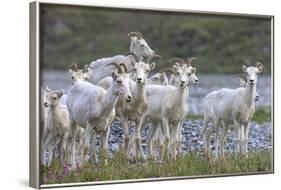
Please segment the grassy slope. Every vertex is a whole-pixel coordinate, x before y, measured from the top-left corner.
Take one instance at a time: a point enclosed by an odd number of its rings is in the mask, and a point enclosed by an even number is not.
[[[132,164],[128,163],[123,153],[117,152],[114,157],[106,166],[102,163],[97,165],[95,164],[86,163],[77,170],[67,173],[64,168],[58,161],[53,161],[51,166],[49,168],[45,167],[42,172],[44,181],[44,184],[60,183],[83,182],[95,181],[112,180],[132,179],[151,178],[177,176],[191,176],[202,175],[225,174],[232,174],[262,172],[260,171],[269,172],[272,170],[271,159],[271,151],[263,151],[261,152],[250,152],[248,158],[243,157],[237,158],[233,155],[227,155],[225,159],[221,160],[208,160],[202,156],[194,153],[179,157],[176,161],[165,161],[156,163],[155,161],[149,161],[144,164]]]

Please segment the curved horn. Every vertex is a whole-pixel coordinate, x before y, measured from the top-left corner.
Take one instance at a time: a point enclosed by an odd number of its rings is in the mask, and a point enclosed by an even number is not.
[[[139,62],[139,60],[136,54],[132,52],[128,52],[124,55],[132,55],[134,57],[135,61],[135,62]]]
[[[77,72],[78,68],[77,64],[75,63],[74,63],[70,65],[69,68],[70,69],[76,72]]]
[[[241,78],[246,81],[247,81],[247,77],[243,74],[237,74],[237,77]]]
[[[261,62],[257,61],[256,63],[256,67],[260,67],[260,65],[263,69],[264,67],[264,66]]]
[[[181,67],[185,62],[183,59],[176,57],[175,58],[169,59],[168,62],[173,62],[173,63],[175,62],[179,62]]]
[[[84,73],[88,72],[89,65],[87,63],[85,66],[84,64],[83,73]]]
[[[140,39],[141,38],[143,38],[142,34],[138,32],[131,32],[127,35],[130,37],[132,36],[136,36]]]
[[[137,31],[135,32],[142,38],[143,38],[143,34],[141,32]]]
[[[146,61],[148,63],[150,63],[153,59],[157,59],[161,58],[161,56],[157,54],[153,54],[153,55],[148,57]]]
[[[115,63],[110,63],[105,66],[111,66],[111,65],[116,67],[118,72],[119,73],[123,73],[123,71],[119,64],[118,64],[114,62]]]
[[[197,57],[190,57],[192,58],[188,57],[187,59],[189,64],[191,65],[192,61],[200,58]]]
[[[165,68],[161,70],[160,69],[159,73],[168,72],[172,74],[176,75],[176,73],[173,69],[169,68]]]
[[[129,73],[127,71],[127,68],[125,64],[124,63],[120,63],[120,68],[122,66],[124,70],[122,70],[124,74],[125,73]]]

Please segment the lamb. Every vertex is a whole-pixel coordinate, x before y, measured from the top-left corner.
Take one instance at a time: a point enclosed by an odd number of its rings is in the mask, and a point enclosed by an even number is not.
[[[127,35],[129,36],[131,40],[130,49],[131,54],[130,52],[128,55],[117,55],[112,57],[104,58],[99,59],[90,63],[90,68],[92,69],[91,74],[89,81],[94,84],[98,84],[99,81],[106,77],[111,76],[111,73],[115,70],[115,66],[106,66],[110,63],[116,63],[118,64],[123,63],[126,67],[129,73],[130,72],[131,72],[133,68],[132,67],[132,63],[135,59],[142,60],[145,58],[148,58],[154,56],[158,56],[149,46],[145,40],[144,41],[143,35],[139,32],[131,32]]]
[[[132,100],[132,96],[129,87],[129,74],[123,72],[123,71],[119,65],[115,63],[112,63],[107,66],[114,65],[118,71],[113,71],[112,76],[113,80],[108,90],[108,91],[100,87],[85,81],[78,81],[72,85],[68,92],[67,101],[67,106],[69,110],[70,114],[70,127],[72,139],[71,161],[72,167],[75,167],[75,151],[75,140],[76,136],[75,134],[77,125],[81,127],[85,128],[84,135],[85,133],[85,144],[90,146],[90,161],[96,161],[95,151],[95,141],[96,135],[100,135],[101,139],[101,145],[102,149],[105,153],[105,163],[106,161],[108,145],[108,138],[111,125],[115,117],[115,106],[119,95],[123,95],[128,103]]]
[[[49,159],[47,165],[48,163],[49,166],[53,156],[53,152],[54,152],[56,147],[58,147],[58,157],[62,162],[62,159],[66,157],[66,143],[68,135],[69,123],[69,113],[66,106],[59,104],[59,100],[63,94],[63,92],[61,91],[47,91],[47,99],[44,103],[44,107],[45,106],[49,108],[47,120],[47,124],[43,131],[42,140],[42,162],[45,166],[46,164],[45,155],[48,148],[49,152]]]
[[[256,66],[249,66],[243,65],[243,71],[248,75],[241,78],[246,81],[246,87],[242,87],[234,89],[228,89],[224,88],[217,91],[212,92],[204,98],[204,123],[202,133],[204,141],[205,147],[205,151],[208,156],[209,152],[209,140],[210,134],[214,129],[216,133],[215,139],[216,153],[216,157],[220,156],[223,157],[224,155],[224,149],[225,137],[232,124],[236,133],[238,140],[236,147],[236,153],[238,153],[247,156],[247,152],[248,134],[251,119],[255,111],[256,89],[257,78],[257,74],[262,73],[263,66],[260,62],[256,62]],[[213,126],[207,130],[208,122],[212,122]],[[220,137],[218,137],[220,125],[222,128],[222,133]],[[220,153],[218,147],[218,138],[220,142]]]
[[[186,114],[188,109],[187,110],[186,102],[188,95],[189,88],[188,85],[190,82],[190,76],[195,73],[196,69],[187,64],[181,64],[180,66],[174,65],[170,71],[179,78],[179,82],[177,87],[170,85],[165,86],[155,85],[147,85],[147,92],[148,106],[147,110],[141,119],[140,126],[142,126],[148,123],[151,123],[151,131],[148,137],[148,156],[152,158],[152,139],[156,131],[158,126],[161,126],[164,134],[164,143],[161,158],[163,160],[163,156],[167,154],[168,146],[170,139],[170,129],[171,131],[172,139],[171,143],[172,147],[172,156],[175,160],[176,156],[176,147],[178,136],[178,126],[179,124]],[[143,152],[141,148],[140,135],[140,129],[137,129],[137,134],[136,134],[138,142],[138,148],[142,157],[144,157]]]

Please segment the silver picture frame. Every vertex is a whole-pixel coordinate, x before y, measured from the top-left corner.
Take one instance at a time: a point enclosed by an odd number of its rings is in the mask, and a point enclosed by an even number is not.
[[[130,183],[154,181],[173,180],[178,180],[198,178],[220,177],[265,174],[274,174],[274,15],[268,15],[244,14],[237,13],[217,12],[198,11],[181,9],[165,9],[159,8],[137,7],[111,6],[99,5],[88,3],[56,3],[43,0],[38,0],[40,1],[31,2],[29,6],[30,32],[30,56],[29,54],[30,62],[30,71],[29,75],[30,77],[29,81],[30,87],[30,115],[29,122],[30,120],[29,133],[29,185],[34,188],[45,188],[62,187],[79,186],[94,185],[107,184]],[[92,182],[74,183],[53,184],[47,185],[40,182],[40,136],[41,132],[40,127],[40,58],[41,54],[40,49],[40,7],[47,4],[55,4],[67,6],[96,7],[126,10],[151,11],[156,11],[166,13],[166,12],[177,13],[191,13],[207,15],[230,16],[238,16],[271,19],[271,94],[271,106],[272,138],[272,163],[271,171],[264,171],[252,173],[248,173],[205,175],[170,177],[164,177],[144,179],[131,179],[125,180],[103,181]]]

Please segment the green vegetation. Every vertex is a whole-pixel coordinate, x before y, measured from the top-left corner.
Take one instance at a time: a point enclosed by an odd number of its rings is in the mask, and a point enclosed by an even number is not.
[[[264,107],[256,109],[255,113],[252,119],[252,121],[254,121],[261,124],[263,123],[270,122],[271,120],[271,108],[269,107]],[[192,114],[188,114],[186,118],[187,119],[195,120],[199,119],[203,119],[204,117],[203,115],[197,114],[199,115]]]
[[[262,151],[260,152],[250,152],[248,158],[244,157],[239,157],[237,158],[233,155],[228,155],[223,159],[216,160],[212,159],[207,159],[196,153],[190,153],[184,156],[179,157],[177,160],[171,161],[165,161],[161,162],[149,161],[146,163],[142,163],[132,164],[127,161],[126,157],[123,153],[119,152],[115,154],[113,159],[109,161],[107,165],[103,163],[95,164],[86,163],[78,169],[71,172],[65,172],[65,168],[61,165],[59,161],[54,160],[50,167],[42,167],[43,184],[62,183],[85,182],[93,181],[114,180],[130,179],[153,178],[161,177],[182,176],[210,175],[223,174],[242,174],[258,172],[270,172],[272,169],[271,159],[272,155],[270,151]]]
[[[242,64],[247,60],[253,62],[258,60],[265,64],[267,74],[271,69],[270,63],[271,49],[271,26],[270,19],[236,16],[217,16],[205,14],[195,14],[167,12],[163,13],[158,12],[103,8],[97,8],[46,4],[41,10],[42,15],[41,19],[41,61],[43,69],[56,69],[65,70],[71,63],[76,62],[81,65],[87,64],[96,59],[126,53],[129,49],[129,39],[127,34],[132,31],[139,31],[143,33],[145,38],[152,48],[158,53],[162,55],[161,64],[157,64],[156,71],[166,66],[166,60],[175,57],[183,57],[196,56],[201,58],[196,66],[200,73],[206,72],[219,73],[240,73]]]
[[[270,122],[271,120],[271,108],[269,107],[265,107],[267,108],[261,108],[256,110],[254,115],[253,117],[253,121],[257,121],[255,122],[260,123]]]

